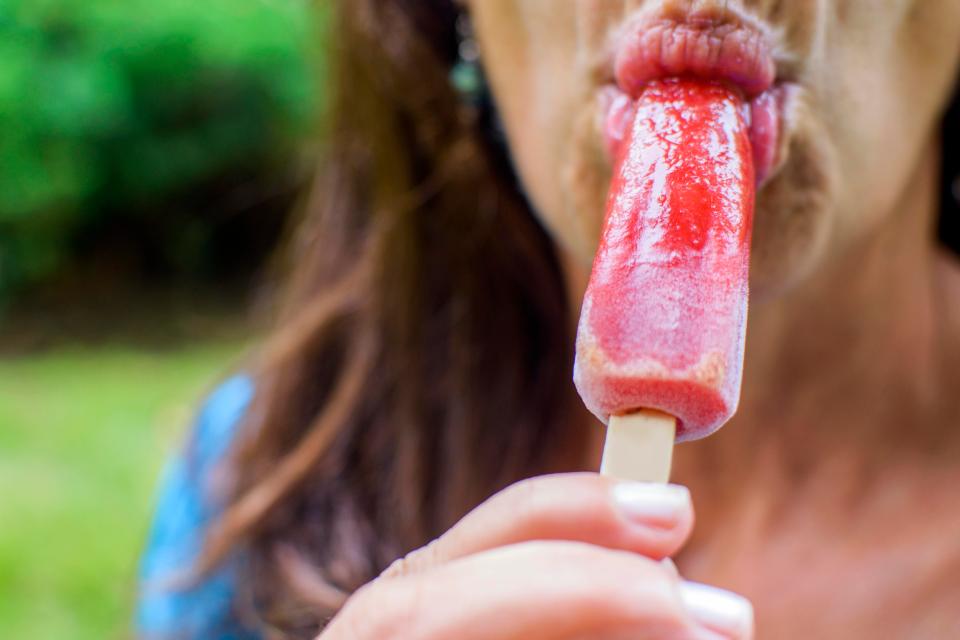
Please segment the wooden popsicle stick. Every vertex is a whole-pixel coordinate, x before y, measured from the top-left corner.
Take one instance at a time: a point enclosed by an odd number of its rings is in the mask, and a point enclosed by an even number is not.
[[[601,465],[601,474],[628,481],[665,483],[669,479],[676,428],[676,420],[673,416],[654,410],[641,410],[626,415],[610,417],[607,429]]]

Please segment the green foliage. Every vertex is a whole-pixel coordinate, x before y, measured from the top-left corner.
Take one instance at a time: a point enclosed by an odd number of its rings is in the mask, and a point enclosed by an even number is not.
[[[72,236],[109,216],[156,216],[156,202],[233,171],[247,171],[291,157],[297,141],[307,133],[317,111],[320,79],[317,51],[319,20],[305,0],[0,0],[0,295],[9,287],[49,274],[63,259]]]

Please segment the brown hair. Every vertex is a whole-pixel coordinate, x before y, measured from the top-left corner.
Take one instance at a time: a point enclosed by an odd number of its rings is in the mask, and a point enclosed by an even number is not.
[[[291,286],[279,326],[256,362],[256,395],[229,465],[232,493],[208,543],[202,568],[211,568],[236,549],[244,550],[250,608],[260,624],[268,624],[285,637],[313,637],[342,601],[343,596],[374,577],[394,559],[434,538],[483,498],[522,477],[570,466],[584,435],[572,417],[572,318],[554,245],[534,218],[501,151],[486,133],[478,111],[462,105],[447,80],[456,56],[456,8],[451,0],[343,0],[331,3],[331,97],[325,157],[303,219],[294,235]]]

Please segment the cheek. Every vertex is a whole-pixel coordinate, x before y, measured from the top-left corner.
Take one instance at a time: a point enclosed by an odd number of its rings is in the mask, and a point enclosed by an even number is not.
[[[590,265],[599,233],[609,172],[600,142],[596,85],[591,75],[591,60],[586,60],[579,38],[576,3],[559,3],[554,0],[481,0],[474,3],[472,14],[479,38],[486,72],[508,137],[512,158],[526,193],[542,223],[560,246],[580,261]]]
[[[590,269],[599,239],[604,216],[606,198],[611,176],[610,162],[604,149],[598,98],[594,91],[586,91],[580,96],[565,96],[565,101],[557,100],[539,123],[532,124],[526,132],[518,131],[514,139],[520,147],[516,152],[525,188],[538,217],[560,247],[572,261],[571,265],[583,269]]]
[[[957,73],[956,63],[960,45],[960,4],[955,1],[920,0],[913,3],[900,3],[900,12],[890,12],[895,21],[885,25],[878,21],[877,12],[855,16],[861,30],[837,31],[831,42],[831,74],[824,76],[824,113],[838,158],[838,168],[843,185],[836,202],[837,240],[853,239],[894,213],[923,152],[935,133],[941,111]]]

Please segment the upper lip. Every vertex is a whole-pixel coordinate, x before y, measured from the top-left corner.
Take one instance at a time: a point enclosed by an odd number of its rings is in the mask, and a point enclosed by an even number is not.
[[[689,3],[668,3],[668,7],[655,12],[645,12],[630,19],[615,42],[614,72],[617,83],[626,94],[637,97],[647,83],[658,78],[674,76],[691,76],[728,82],[739,88],[749,99],[771,87],[776,78],[776,66],[768,33],[763,25],[730,7],[728,3],[702,3],[691,11]]]

